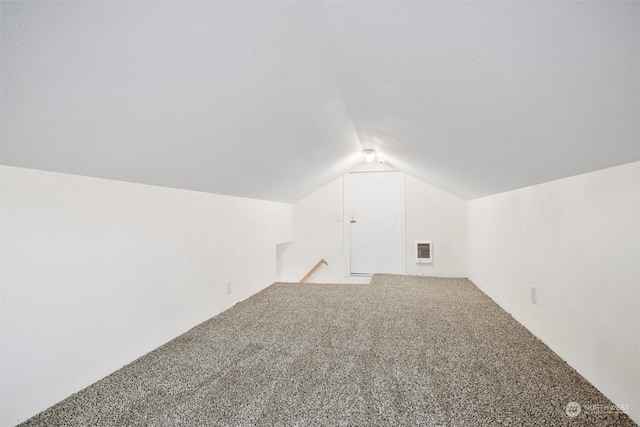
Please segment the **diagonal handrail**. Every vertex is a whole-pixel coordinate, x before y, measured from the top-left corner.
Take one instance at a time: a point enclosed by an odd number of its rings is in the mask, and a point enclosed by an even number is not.
[[[321,259],[300,281],[299,283],[305,283],[305,282],[323,263],[328,266],[328,264],[325,259]]]

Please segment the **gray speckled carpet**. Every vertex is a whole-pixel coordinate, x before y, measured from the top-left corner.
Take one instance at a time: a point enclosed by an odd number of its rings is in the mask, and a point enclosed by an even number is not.
[[[610,401],[467,280],[377,275],[370,285],[275,284],[27,421],[24,426],[177,426],[491,426],[502,425],[525,426],[629,426],[636,425],[622,412],[585,405],[611,405]],[[566,415],[567,403],[578,402],[585,408],[574,418]]]

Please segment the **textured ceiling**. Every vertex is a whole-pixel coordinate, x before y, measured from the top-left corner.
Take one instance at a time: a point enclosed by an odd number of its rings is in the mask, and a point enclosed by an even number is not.
[[[640,2],[96,2],[3,2],[1,6],[1,136],[3,164],[217,193],[292,202],[360,164],[362,147],[377,149],[393,166],[463,198],[473,198],[625,163],[640,160]]]

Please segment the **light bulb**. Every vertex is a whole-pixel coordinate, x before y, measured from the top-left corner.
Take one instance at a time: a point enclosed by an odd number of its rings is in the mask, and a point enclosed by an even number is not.
[[[366,162],[370,163],[371,162],[375,159],[376,155],[376,154],[375,150],[371,149],[367,149],[362,151],[363,156]]]

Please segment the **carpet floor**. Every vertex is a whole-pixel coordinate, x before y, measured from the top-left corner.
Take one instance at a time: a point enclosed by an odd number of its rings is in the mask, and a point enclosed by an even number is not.
[[[514,320],[468,280],[403,276],[375,275],[370,285],[304,284],[277,283],[130,364],[120,370],[26,421],[23,426],[426,426],[636,426],[624,413],[610,408],[612,403],[532,334]]]

